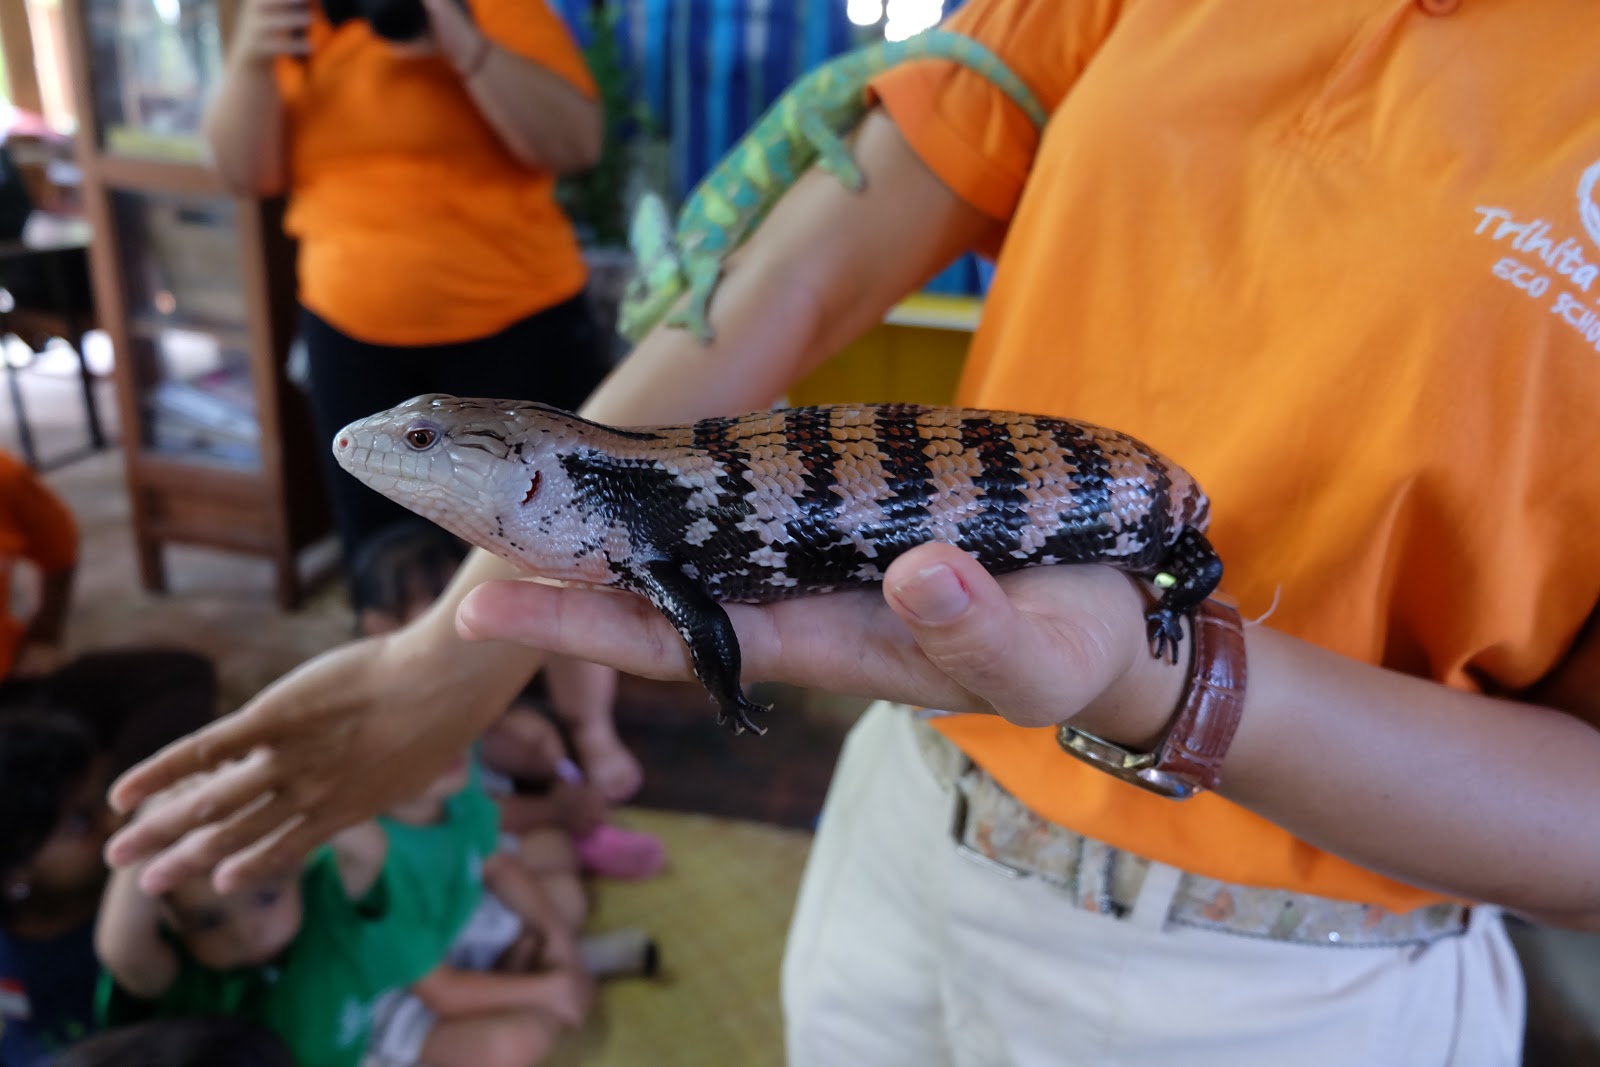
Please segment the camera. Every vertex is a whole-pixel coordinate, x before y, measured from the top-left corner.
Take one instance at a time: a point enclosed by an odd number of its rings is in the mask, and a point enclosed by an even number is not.
[[[375,34],[386,39],[397,42],[409,42],[423,35],[428,27],[428,18],[420,0],[321,0],[324,14],[335,28],[352,19],[366,20]],[[467,5],[461,0],[457,0],[465,11]]]

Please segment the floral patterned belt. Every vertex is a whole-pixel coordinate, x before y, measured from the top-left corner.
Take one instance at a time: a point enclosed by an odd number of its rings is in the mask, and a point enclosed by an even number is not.
[[[928,767],[942,787],[955,795],[952,835],[960,852],[1009,877],[1034,876],[1060,889],[1078,908],[1120,918],[1129,914],[1156,862],[1095,840],[1044,819],[1023,804],[922,718],[913,716],[914,732]],[[1469,908],[1446,902],[1405,912],[1289,891],[1243,886],[1180,871],[1167,918],[1169,924],[1294,943],[1346,947],[1394,947],[1418,945],[1465,932]]]

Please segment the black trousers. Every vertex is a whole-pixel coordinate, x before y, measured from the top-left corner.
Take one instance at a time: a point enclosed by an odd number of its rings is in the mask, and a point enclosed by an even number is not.
[[[607,340],[582,294],[520,321],[492,336],[451,344],[411,347],[369,344],[343,334],[304,307],[299,325],[308,356],[311,406],[345,564],[349,569],[366,539],[391,524],[416,520],[413,513],[365,486],[340,468],[332,455],[331,443],[342,426],[419,395],[434,392],[470,397],[537,401],[568,409],[578,408],[609,371]]]

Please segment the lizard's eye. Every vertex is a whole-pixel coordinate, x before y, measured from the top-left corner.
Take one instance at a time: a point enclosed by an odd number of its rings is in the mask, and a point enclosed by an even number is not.
[[[413,450],[424,451],[431,447],[437,440],[439,435],[437,430],[431,426],[424,424],[413,424],[404,434],[405,441]]]

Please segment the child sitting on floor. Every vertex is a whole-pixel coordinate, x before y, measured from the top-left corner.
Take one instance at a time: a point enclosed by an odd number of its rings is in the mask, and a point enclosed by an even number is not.
[[[203,1015],[235,1015],[261,1023],[285,1041],[299,1067],[357,1067],[366,1053],[374,1007],[388,992],[408,986],[433,971],[480,902],[482,868],[498,846],[497,822],[448,805],[435,832],[391,845],[386,828],[375,821],[354,826],[317,851],[300,869],[225,896],[217,894],[206,875],[157,898],[138,887],[139,867],[117,871],[107,891],[96,933],[96,947],[105,968],[96,1012],[102,1025],[114,1026],[151,1019]],[[196,781],[192,779],[171,791],[175,795]]]
[[[515,837],[520,855],[535,871],[553,873],[575,870],[608,878],[643,879],[659,873],[666,865],[665,849],[657,837],[609,823],[607,800],[569,756],[557,726],[528,703],[519,701],[488,729],[481,740],[487,786],[500,807],[502,832]]]
[[[115,823],[103,800],[111,767],[110,756],[100,751],[90,730],[71,715],[39,711],[0,716],[0,1063],[7,1067],[33,1067],[47,1063],[54,1052],[93,1030],[93,995],[98,969],[93,950],[94,921],[108,873],[100,854]]]
[[[349,577],[357,602],[365,606],[356,624],[364,637],[390,632],[421,614],[443,592],[467,551],[464,543],[433,523],[418,519],[392,524],[369,538],[355,555]],[[566,724],[587,779],[610,804],[623,802],[639,790],[643,769],[616,735],[613,713],[616,679],[612,669],[578,660],[554,659],[540,677],[553,711]]]
[[[523,857],[539,872],[557,874],[578,869],[605,877],[644,878],[661,871],[666,859],[662,844],[654,837],[608,823],[609,806],[617,798],[571,757],[555,724],[522,699],[484,734],[481,750],[487,785],[501,804],[504,830],[521,838]],[[442,528],[422,521],[393,525],[368,540],[357,557],[351,581],[362,588],[358,601],[368,606],[359,625],[369,635],[406,623],[427,609],[448,584],[465,551],[460,542]],[[545,677],[553,712],[567,722],[578,747],[589,757],[621,747],[611,730],[610,707],[596,704],[596,695],[566,678]]]
[[[497,1067],[531,1067],[547,1056],[566,1027],[580,1025],[592,1000],[593,986],[576,938],[583,917],[562,916],[537,878],[513,856],[500,851],[482,865],[483,890],[439,967],[407,989],[388,994],[375,1008],[366,1067]],[[431,838],[455,823],[498,834],[499,812],[482,785],[481,772],[469,753],[420,796],[379,817],[394,851],[431,852]]]
[[[146,681],[172,683],[144,687],[127,684],[134,674],[123,674],[121,689],[102,690],[91,682],[107,678],[96,669],[79,678],[75,667],[63,673],[73,684],[51,687],[48,704],[38,692],[21,708],[0,703],[0,1067],[28,1067],[48,1063],[53,1052],[93,1031],[94,990],[99,968],[93,950],[94,925],[108,872],[101,853],[117,821],[104,799],[111,777],[208,717],[215,681],[206,661],[174,653],[155,657],[171,670],[144,671]]]

